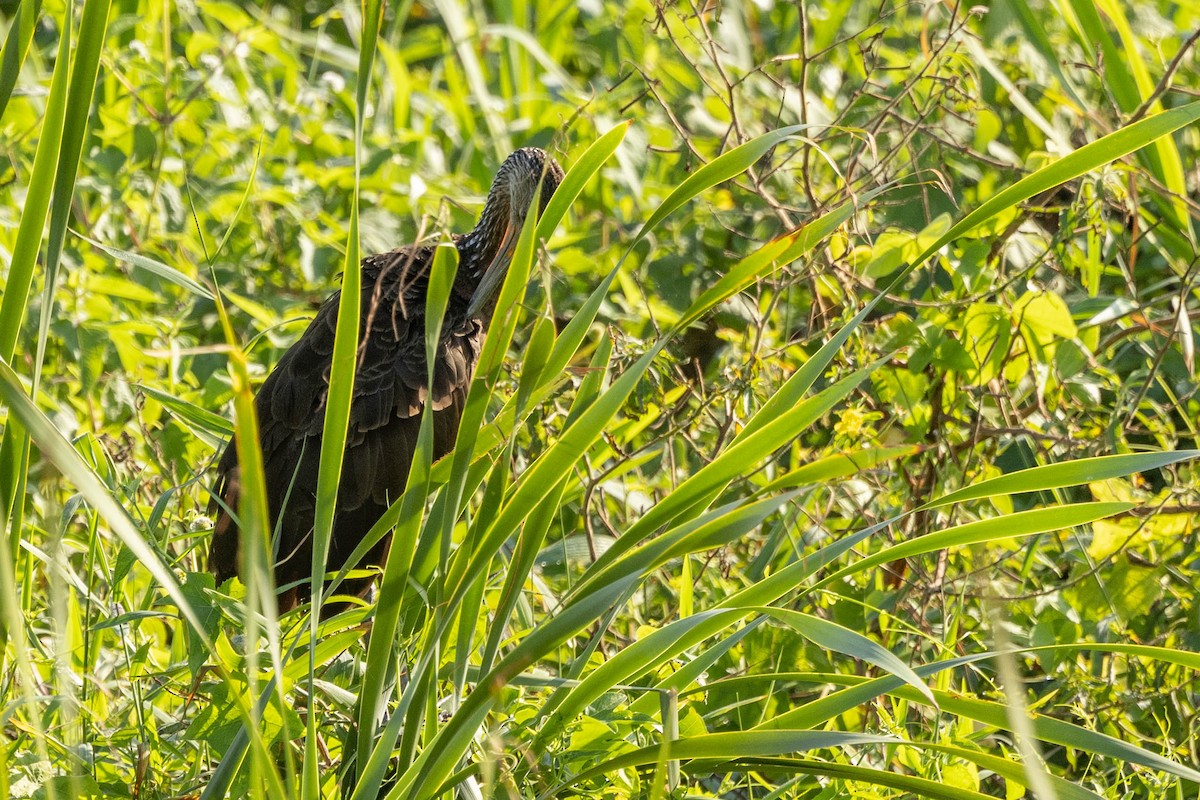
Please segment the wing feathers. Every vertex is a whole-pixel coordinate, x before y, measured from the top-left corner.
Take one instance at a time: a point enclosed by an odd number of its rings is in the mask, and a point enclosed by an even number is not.
[[[416,444],[422,409],[428,400],[435,412],[435,459],[451,450],[483,336],[483,324],[465,318],[465,310],[452,303],[443,327],[432,393],[426,385],[423,305],[430,248],[405,248],[364,260],[361,341],[331,554],[349,553],[390,502],[402,493]],[[307,579],[319,454],[339,298],[336,293],[325,302],[302,336],[285,354],[259,390],[256,401],[272,521],[279,528],[279,557],[292,556],[277,566],[276,583]],[[236,573],[238,531],[235,523],[214,499],[218,497],[236,512],[238,479],[236,450],[230,441],[220,462],[211,507],[218,514],[210,552],[210,567],[221,581]],[[385,544],[376,548],[378,558],[387,549]]]

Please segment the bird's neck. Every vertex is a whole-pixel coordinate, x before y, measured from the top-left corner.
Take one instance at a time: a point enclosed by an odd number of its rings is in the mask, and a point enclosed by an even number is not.
[[[454,292],[468,301],[479,285],[484,273],[497,257],[508,226],[510,215],[510,205],[508,196],[494,185],[476,227],[457,240],[459,262]],[[496,268],[507,269],[507,264],[496,264]]]

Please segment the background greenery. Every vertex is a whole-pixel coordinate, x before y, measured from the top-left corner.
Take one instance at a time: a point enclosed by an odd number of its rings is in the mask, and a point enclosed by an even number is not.
[[[1188,459],[1200,413],[1194,362],[1197,187],[1197,10],[1185,4],[1007,0],[980,7],[864,3],[394,2],[378,16],[356,5],[27,0],[11,8],[0,81],[0,251],[7,266],[0,322],[6,421],[0,465],[8,546],[0,558],[5,649],[0,671],[0,797],[428,797],[457,788],[465,796],[982,797],[1196,797],[1200,479]],[[356,609],[310,629],[302,612],[277,620],[258,595],[265,573],[219,588],[204,572],[210,468],[243,403],[360,251],[368,253],[472,225],[498,162],[519,145],[544,146],[586,182],[510,306],[513,344],[492,330],[498,360],[481,375],[477,424],[461,458],[412,475],[397,539],[415,555],[389,567],[390,607]],[[1037,181],[952,228],[1024,175]]]

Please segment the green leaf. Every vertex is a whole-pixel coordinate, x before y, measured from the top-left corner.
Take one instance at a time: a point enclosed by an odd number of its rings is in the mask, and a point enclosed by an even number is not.
[[[1161,468],[1200,456],[1200,451],[1183,451],[1105,456],[1077,460],[1026,469],[966,487],[936,499],[922,506],[923,511],[969,500],[1025,492],[1043,491],[1093,482]]]
[[[227,439],[234,432],[234,426],[225,418],[159,389],[143,384],[134,384],[136,388],[161,403],[194,430],[206,432],[220,439]]]
[[[0,397],[25,428],[43,455],[51,461],[101,515],[127,548],[132,551],[140,563],[168,594],[205,648],[212,652],[212,644],[205,626],[173,574],[161,561],[153,549],[149,546],[124,509],[110,493],[107,487],[82,460],[79,454],[29,398],[19,378],[7,363],[0,361]]]
[[[510,680],[605,613],[614,602],[637,584],[634,579],[622,579],[607,585],[583,602],[567,605],[527,635],[500,663],[481,679],[447,724],[433,736],[421,754],[387,795],[387,800],[397,800],[405,796],[420,800],[434,796],[437,789],[452,772],[457,761],[470,745],[486,715]]]
[[[756,464],[791,441],[806,428],[844,398],[870,374],[874,366],[854,373],[813,397],[792,407],[768,401],[739,435],[718,456],[687,479],[637,520],[620,538],[617,543],[599,558],[574,590],[576,594],[585,590],[608,565],[636,545],[649,533],[689,512],[702,510],[736,477],[745,474],[748,465]],[[774,415],[772,419],[764,418],[767,413]],[[784,392],[788,384],[778,391]]]
[[[558,785],[540,795],[539,800],[561,795],[572,784],[605,776],[624,769],[657,763],[662,749],[667,748],[670,759],[686,760],[698,759],[727,761],[756,756],[768,756],[871,744],[890,745],[899,744],[903,741],[894,737],[832,731],[741,731],[684,738],[662,745],[653,745],[611,758],[572,777],[570,782]]]
[[[813,586],[812,590],[836,582],[849,575],[893,561],[953,547],[960,547],[1003,539],[1022,537],[1082,525],[1129,510],[1134,504],[1109,502],[1105,503],[1084,503],[1037,509],[964,524],[914,538],[880,550],[828,576]]]
[[[764,609],[763,613],[788,625],[818,646],[873,664],[899,678],[920,692],[931,703],[936,706],[936,701],[931,691],[911,669],[890,652],[869,638],[835,623],[807,614],[786,609]]]
[[[700,193],[744,172],[779,143],[805,129],[807,125],[792,125],[769,132],[753,139],[721,155],[699,168],[673,189],[641,227],[630,246],[632,248],[672,213]]]
[[[563,693],[556,703],[552,697],[541,713],[554,709],[539,726],[541,733],[534,743],[532,752],[540,752],[548,738],[560,732],[590,704],[620,684],[629,682],[635,676],[667,664],[680,653],[717,633],[754,612],[752,608],[703,611],[676,621],[645,636],[611,656],[576,685]]]
[[[105,245],[90,238],[76,231],[71,230],[75,236],[101,250],[116,259],[130,264],[138,269],[142,269],[186,289],[199,297],[212,300],[213,296],[209,290],[199,283],[178,270],[163,263],[145,256]]]
[[[53,189],[65,124],[71,37],[70,11],[62,28],[54,71],[33,166],[7,273],[3,296],[0,300],[0,361],[12,361],[20,328],[23,321]]]
[[[21,0],[15,14],[10,16],[11,22],[0,57],[0,118],[2,118],[14,89],[33,37],[40,14],[42,4],[41,0]]]
[[[890,292],[914,268],[924,262],[948,243],[954,241],[1002,211],[1045,191],[1142,148],[1158,139],[1200,119],[1200,100],[1165,112],[1147,117],[1088,144],[1027,176],[994,195],[959,221],[921,253],[893,282],[883,294]]]
[[[326,397],[316,491],[312,554],[311,609],[308,629],[310,653],[315,653],[318,639],[318,620],[323,598],[323,582],[316,577],[324,574],[333,527],[355,385],[362,296],[359,230],[363,140],[368,94],[383,12],[383,0],[365,0],[361,7],[362,25],[355,86],[354,165],[350,220],[330,372]],[[310,658],[308,676],[309,698],[302,777],[303,797],[307,800],[317,800],[321,797],[316,720],[315,693],[312,689],[315,678],[315,661]],[[374,730],[376,692],[365,698],[360,697],[359,720],[369,720],[362,730]],[[363,735],[358,751],[360,762],[364,764],[371,740]]]
[[[565,174],[562,181],[547,205],[538,223],[536,237],[539,241],[548,239],[584,188],[619,147],[632,124],[632,119],[612,128],[589,146]]]
[[[853,203],[848,202],[791,232],[770,241],[739,261],[696,299],[675,325],[675,331],[687,328],[715,306],[776,270],[791,263],[806,254],[848,220],[865,203],[882,193],[885,189],[878,189],[859,198]]]

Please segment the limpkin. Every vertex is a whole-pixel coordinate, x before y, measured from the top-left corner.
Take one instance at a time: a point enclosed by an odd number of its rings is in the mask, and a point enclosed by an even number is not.
[[[363,259],[358,362],[327,569],[340,569],[365,535],[403,491],[415,451],[423,406],[432,403],[435,460],[449,453],[455,441],[466,396],[500,286],[534,195],[540,185],[539,216],[564,175],[560,165],[544,151],[533,147],[516,150],[499,168],[477,225],[469,233],[454,236],[460,261],[438,342],[433,387],[427,387],[424,308],[434,245],[410,245]],[[309,591],[318,465],[339,298],[337,291],[325,301],[300,339],[286,351],[259,390],[254,403],[258,417],[271,524],[276,536],[275,585],[286,588],[277,596],[280,612],[293,608]],[[210,513],[216,514],[208,564],[219,585],[238,572],[239,531],[236,519],[240,487],[237,451],[231,440],[219,462]],[[385,537],[358,566],[381,566],[390,543]],[[370,585],[370,579],[348,582],[347,592],[362,594]]]

